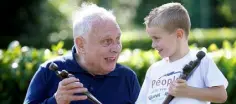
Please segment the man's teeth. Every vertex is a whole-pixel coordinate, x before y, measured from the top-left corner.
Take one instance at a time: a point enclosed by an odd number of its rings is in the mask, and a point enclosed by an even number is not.
[[[115,58],[104,58],[108,61],[112,61],[116,59]]]

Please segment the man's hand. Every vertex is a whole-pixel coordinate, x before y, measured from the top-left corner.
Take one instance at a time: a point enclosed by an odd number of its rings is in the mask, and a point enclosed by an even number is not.
[[[174,81],[173,81],[169,88],[169,94],[173,96],[183,97],[187,97],[189,87],[186,82],[187,81],[182,79],[178,79]]]
[[[82,83],[81,83],[78,81],[80,80],[73,77],[69,77],[71,78],[67,78],[61,81],[60,82],[57,90],[55,94],[55,97],[57,104],[68,104],[72,101],[79,100],[83,100],[87,99],[87,96],[83,95],[75,95],[75,93],[82,93],[87,91],[87,88],[84,88]]]

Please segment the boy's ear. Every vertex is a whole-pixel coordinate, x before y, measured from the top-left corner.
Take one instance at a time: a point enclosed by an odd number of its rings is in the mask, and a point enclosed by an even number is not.
[[[177,38],[182,39],[184,36],[184,30],[179,28],[179,29],[176,30],[176,32]]]
[[[75,39],[75,43],[77,47],[78,50],[76,51],[79,53],[83,53],[81,54],[85,53],[84,47],[85,41],[83,37],[81,36],[80,36]]]

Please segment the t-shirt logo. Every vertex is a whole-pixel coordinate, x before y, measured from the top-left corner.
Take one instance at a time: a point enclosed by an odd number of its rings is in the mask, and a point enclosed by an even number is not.
[[[176,80],[182,72],[183,71],[176,71],[178,72],[173,71],[172,72],[165,74],[160,77],[156,79],[153,79],[151,85],[152,83],[151,88],[151,89],[149,93],[148,99],[152,102],[159,102],[161,99],[161,101],[165,99],[165,98],[168,94],[168,90],[169,86],[170,85],[172,81]]]
[[[165,74],[157,79],[158,80],[152,80],[152,88],[157,86],[161,86],[159,85],[164,86],[169,86],[169,85],[172,81],[176,80],[176,76],[177,78],[176,74],[178,74],[183,73],[181,71],[173,72],[175,71]]]

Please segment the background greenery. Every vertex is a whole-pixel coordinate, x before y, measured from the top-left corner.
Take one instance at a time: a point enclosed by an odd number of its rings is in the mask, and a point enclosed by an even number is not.
[[[24,97],[30,81],[33,75],[37,69],[40,64],[47,60],[61,55],[66,54],[71,51],[63,48],[64,42],[60,42],[56,45],[52,45],[50,49],[38,49],[30,47],[25,46],[21,46],[18,41],[12,41],[6,50],[0,50],[0,93],[0,104],[12,104],[14,103],[23,102]],[[228,95],[228,101],[224,104],[232,104],[236,103],[236,97],[234,94],[236,86],[236,79],[235,75],[236,73],[235,69],[236,61],[236,40],[232,45],[229,41],[225,40],[222,43],[222,48],[218,48],[217,45],[213,43],[207,47],[196,47],[194,44],[189,47],[192,49],[201,49],[206,52],[209,52],[209,54],[215,61],[218,66],[229,81],[229,85],[227,89]],[[137,49],[132,50],[128,48],[122,50],[122,52],[119,58],[118,62],[127,66],[133,69],[136,73],[138,77],[140,84],[144,81],[145,74],[149,66],[160,59],[160,57],[155,50],[151,49],[147,50]]]
[[[179,2],[183,4],[187,9],[189,13],[191,19],[191,23],[192,29],[198,28],[209,29],[227,28],[231,28],[236,26],[236,7],[233,5],[236,5],[236,0],[23,0],[19,1],[9,0],[2,0],[1,5],[1,12],[3,16],[0,17],[2,21],[1,24],[4,27],[0,28],[1,34],[0,48],[7,48],[8,44],[14,40],[18,40],[24,47],[24,45],[37,48],[47,48],[51,46],[51,44],[55,44],[61,40],[65,40],[65,48],[70,50],[72,42],[72,33],[71,29],[72,25],[72,15],[73,13],[83,1],[92,2],[97,4],[108,9],[112,9],[123,32],[127,32],[137,34],[136,30],[144,30],[143,18],[148,15],[149,11],[153,8],[161,5],[168,2]],[[221,43],[220,41],[215,44]]]
[[[206,51],[211,55],[218,66],[227,78],[229,82],[229,87],[227,88],[228,96],[228,101],[224,104],[236,104],[236,96],[234,93],[236,90],[236,76],[235,78],[236,71],[236,27],[236,0],[22,0],[18,1],[10,0],[2,0],[0,5],[1,9],[0,9],[2,16],[0,17],[1,21],[0,54],[0,104],[13,104],[23,102],[30,80],[40,64],[49,59],[68,53],[73,45],[72,34],[72,17],[73,11],[77,9],[80,4],[85,1],[94,3],[107,9],[112,9],[122,30],[122,40],[123,50],[118,62],[133,68],[132,69],[137,73],[140,84],[142,84],[146,71],[150,65],[156,61],[160,60],[158,53],[151,48],[151,41],[146,34],[143,19],[149,12],[153,8],[168,2],[181,2],[186,8],[190,15],[192,28],[190,33],[189,42],[191,49],[202,49]]]

